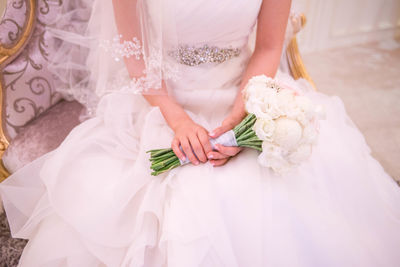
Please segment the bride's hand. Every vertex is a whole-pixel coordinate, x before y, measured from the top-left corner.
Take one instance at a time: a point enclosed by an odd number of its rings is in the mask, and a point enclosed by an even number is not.
[[[230,158],[237,155],[243,148],[237,147],[229,147],[217,144],[215,148],[217,151],[212,151],[206,154],[211,164],[216,167],[221,166],[227,163]],[[241,122],[243,116],[228,116],[223,122],[221,126],[215,129],[210,133],[210,137],[215,138],[232,129]]]
[[[172,142],[171,146],[174,152],[181,160],[185,160],[185,156],[180,149],[180,145],[184,152],[190,161],[195,165],[199,165],[199,160],[204,163],[207,162],[208,159],[206,155],[212,151],[212,147],[210,143],[209,138],[208,132],[206,129],[192,121],[191,119],[184,119],[177,123],[174,128],[175,136]]]

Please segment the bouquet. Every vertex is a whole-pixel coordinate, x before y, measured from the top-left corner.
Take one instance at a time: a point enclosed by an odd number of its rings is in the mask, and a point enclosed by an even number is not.
[[[286,173],[306,160],[311,156],[313,146],[316,142],[318,134],[319,120],[323,118],[323,110],[321,106],[313,104],[310,99],[297,93],[288,87],[284,86],[277,81],[264,75],[252,77],[243,91],[245,103],[245,108],[248,113],[247,117],[232,130],[227,132],[215,139],[210,139],[211,145],[220,144],[226,146],[232,146],[247,147],[261,152],[258,158],[258,164],[270,168],[278,174]],[[182,161],[177,157],[171,148],[148,151],[151,163],[152,175],[157,175],[188,163],[188,160]]]

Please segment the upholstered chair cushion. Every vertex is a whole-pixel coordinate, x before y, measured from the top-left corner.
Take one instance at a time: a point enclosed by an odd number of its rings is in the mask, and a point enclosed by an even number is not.
[[[84,107],[79,103],[75,101],[68,101],[62,100],[45,111],[32,121],[28,122],[25,126],[21,127],[17,136],[12,140],[3,157],[3,162],[8,171],[12,173],[40,156],[58,147],[72,129],[80,123],[79,116],[84,112]]]

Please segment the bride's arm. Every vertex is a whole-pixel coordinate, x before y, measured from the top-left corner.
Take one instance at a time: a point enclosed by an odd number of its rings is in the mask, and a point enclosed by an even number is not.
[[[185,157],[178,146],[181,146],[189,160],[195,165],[199,164],[199,159],[202,163],[207,161],[207,153],[212,150],[207,130],[193,121],[184,110],[172,97],[168,95],[164,82],[162,88],[158,89],[154,94],[143,94],[144,98],[153,106],[158,106],[170,128],[176,133],[172,143],[172,147],[175,153],[183,161]],[[132,40],[132,38],[141,36],[141,28],[138,21],[135,18],[137,3],[135,0],[113,0],[115,19],[119,34],[121,34],[123,40]],[[143,76],[143,72],[145,65],[143,60],[137,60],[135,57],[123,58],[128,71],[131,78],[137,78]]]
[[[246,70],[243,76],[241,85],[232,110],[230,114],[224,121],[220,127],[214,130],[210,136],[214,138],[231,129],[239,123],[246,115],[244,104],[241,92],[244,88],[250,78],[257,75],[264,74],[270,77],[274,77],[279,66],[286,28],[291,4],[291,0],[264,0],[262,4],[258,18],[257,33],[255,50],[250,60]],[[228,158],[237,154],[241,148],[231,147],[226,147],[220,146],[217,152],[210,152],[209,155],[215,159],[210,162],[217,166],[225,164]]]

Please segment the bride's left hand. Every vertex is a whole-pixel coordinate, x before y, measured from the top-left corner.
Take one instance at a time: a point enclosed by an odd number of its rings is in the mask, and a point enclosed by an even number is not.
[[[209,161],[214,167],[216,167],[224,165],[228,162],[230,158],[237,155],[243,148],[237,147],[229,147],[217,144],[215,148],[216,150],[212,151],[207,154]],[[221,126],[215,129],[209,134],[211,138],[216,138],[228,131],[233,129],[235,126],[241,122],[242,118],[236,118],[232,116],[228,116],[223,122]]]

